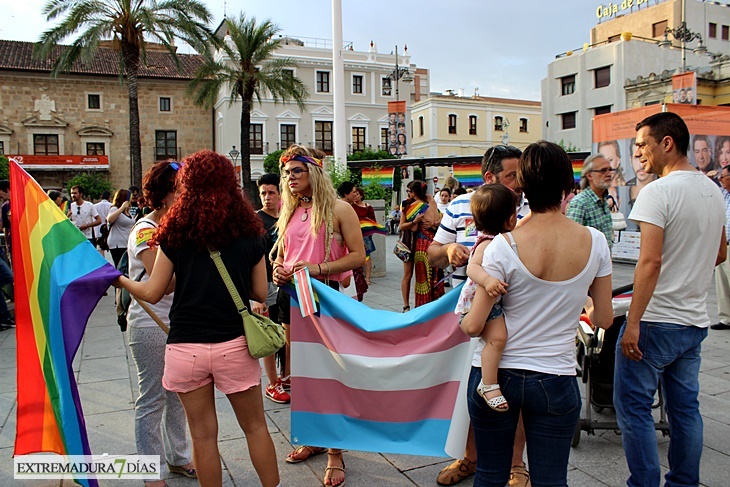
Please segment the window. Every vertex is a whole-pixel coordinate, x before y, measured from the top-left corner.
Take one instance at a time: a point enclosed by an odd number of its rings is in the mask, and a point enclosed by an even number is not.
[[[668,20],[664,20],[659,22],[655,23],[652,24],[652,35],[654,38],[661,37],[664,35],[665,31],[668,26]]]
[[[617,41],[621,40],[621,36],[620,34],[616,34],[608,37],[608,43],[619,42]]]
[[[330,89],[330,73],[326,71],[316,71],[316,91],[323,93],[329,93]]]
[[[159,111],[162,112],[170,112],[171,110],[171,98],[167,97],[160,97],[159,100]]]
[[[381,80],[381,95],[384,96],[388,96],[388,97],[392,96],[392,82],[390,78],[388,77],[383,77]]]
[[[724,25],[722,26],[722,30],[721,39],[724,40],[729,40],[730,38],[730,26]]]
[[[656,100],[654,101],[650,101],[645,103],[644,106],[657,105],[661,103],[661,101],[660,100]]]
[[[157,160],[177,159],[177,131],[170,131],[158,130],[156,133],[156,149],[155,156]]]
[[[520,122],[519,127],[519,132],[527,133],[528,131],[528,119],[524,118],[520,118],[519,121]]]
[[[576,112],[568,112],[570,113],[565,113],[561,115],[562,119],[562,128],[563,130],[576,128]]]
[[[359,152],[365,150],[366,132],[366,127],[352,127],[352,152]]]
[[[88,94],[87,99],[87,108],[90,110],[100,110],[101,108],[101,95],[99,94]]]
[[[58,135],[49,135],[37,134],[33,136],[34,150],[34,155],[59,155],[59,140]]]
[[[562,95],[569,95],[575,93],[575,75],[572,75],[561,78],[561,89]]]
[[[86,143],[86,155],[105,155],[105,143],[100,143],[95,142],[93,143]]]
[[[457,134],[457,116],[454,114],[449,114],[448,117],[448,133],[451,134]]]
[[[388,129],[386,128],[381,128],[380,131],[381,136],[380,139],[381,150],[386,150],[388,145]]]
[[[4,147],[4,142],[2,141],[0,141],[0,154],[5,154]]]
[[[708,37],[711,38],[716,38],[717,36],[717,24],[715,23],[709,23],[708,30]]]
[[[352,79],[353,83],[352,90],[354,94],[363,94],[363,76],[361,75],[353,75]]]
[[[281,149],[285,150],[296,143],[295,141],[296,137],[296,125],[290,124],[282,124],[280,127],[280,133]]]
[[[424,118],[423,116],[419,116],[419,134],[420,136],[424,136]]]
[[[608,113],[611,113],[611,105],[607,105],[609,106],[603,106],[594,108],[594,114],[596,115],[600,115]]]
[[[605,67],[594,70],[595,88],[599,88],[606,87],[610,85],[610,66]]]
[[[469,135],[477,135],[477,117],[474,115],[470,115],[469,118]]]
[[[504,122],[503,117],[497,115],[494,119],[494,130],[497,131],[503,131],[504,127]]]
[[[263,154],[263,124],[259,124],[251,123],[250,126],[250,154],[255,155],[259,155]]]
[[[290,69],[283,69],[282,72],[283,77],[287,77],[291,79],[295,78],[294,77],[294,70]]]
[[[324,152],[328,155],[331,155],[333,151],[333,121],[315,121],[315,143],[316,147]]]

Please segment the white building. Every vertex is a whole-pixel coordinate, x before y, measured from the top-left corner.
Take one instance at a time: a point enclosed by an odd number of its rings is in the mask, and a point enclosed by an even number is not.
[[[303,81],[309,92],[305,112],[301,112],[295,104],[275,104],[270,96],[263,96],[260,104],[255,102],[251,115],[251,172],[254,180],[263,175],[263,160],[268,153],[287,147],[294,143],[320,148],[330,155],[333,151],[334,139],[333,74],[331,40],[285,37],[275,56],[293,58],[298,65],[293,74]],[[388,101],[405,100],[408,108],[405,120],[410,120],[410,106],[429,91],[428,70],[419,68],[410,63],[410,54],[401,49],[397,61],[399,68],[408,67],[412,81],[396,83],[389,78],[396,66],[395,52],[380,53],[372,42],[368,52],[354,51],[350,45],[344,50],[346,130],[348,153],[368,148],[378,150],[387,144]],[[239,99],[231,105],[228,91],[222,90],[215,106],[215,139],[216,151],[226,154],[235,146],[239,148],[241,104]],[[408,127],[408,139],[412,130]]]
[[[730,50],[730,8],[725,4],[692,0],[644,0],[636,7],[614,13],[591,30],[591,42],[580,49],[555,56],[556,60],[548,65],[547,76],[541,83],[543,124],[542,134],[545,139],[557,142],[562,140],[581,150],[590,150],[592,117],[595,115],[629,109],[625,88],[629,80],[661,73],[666,70],[682,70],[682,48],[672,35],[667,36],[677,48],[663,49],[656,44],[663,38],[666,27],[676,28],[681,25],[683,15],[690,30],[701,35],[708,52],[727,54]],[[685,63],[688,70],[705,69],[713,59],[709,56],[696,54],[691,51],[699,45],[695,39],[685,45]],[[655,98],[645,104],[659,103]]]

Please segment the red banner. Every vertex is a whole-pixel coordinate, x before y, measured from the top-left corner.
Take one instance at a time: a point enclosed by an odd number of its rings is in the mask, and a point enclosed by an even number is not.
[[[109,169],[109,161],[108,156],[103,155],[97,156],[71,155],[7,155],[8,158],[13,158],[22,166],[29,169],[77,169],[81,168],[96,169]]]
[[[696,73],[693,71],[672,75],[673,103],[696,105],[697,101],[696,97],[697,89]]]

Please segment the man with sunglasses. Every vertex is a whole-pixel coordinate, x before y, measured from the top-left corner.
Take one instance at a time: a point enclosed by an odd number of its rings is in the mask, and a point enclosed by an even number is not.
[[[466,279],[466,266],[471,250],[478,237],[470,207],[472,192],[455,198],[445,210],[438,230],[433,241],[428,250],[429,264],[443,269],[451,265],[456,269],[452,275],[455,287]],[[516,191],[517,164],[522,152],[515,147],[506,145],[497,145],[488,149],[482,158],[481,169],[482,176],[485,183],[500,183]],[[473,475],[476,470],[476,448],[473,432],[470,427],[464,458],[457,460],[440,471],[436,481],[440,485],[453,485]],[[529,486],[529,476],[523,460],[525,441],[524,429],[520,422],[515,439],[513,453],[513,465],[508,486],[521,487]],[[524,211],[528,206],[521,204],[520,212]]]
[[[73,202],[69,206],[69,218],[91,243],[94,244],[94,227],[101,225],[101,219],[99,214],[94,205],[90,202],[84,200],[84,191],[83,187],[76,185],[71,188],[71,198]]]
[[[613,222],[610,209],[607,200],[608,192],[615,170],[611,167],[609,162],[604,155],[597,153],[591,155],[585,159],[582,170],[580,184],[581,192],[570,201],[566,211],[566,216],[581,225],[595,228],[604,234],[611,249],[613,244]]]

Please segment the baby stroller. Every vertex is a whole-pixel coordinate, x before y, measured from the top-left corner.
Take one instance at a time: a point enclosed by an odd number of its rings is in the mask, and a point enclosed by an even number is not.
[[[614,320],[612,326],[607,330],[594,330],[580,320],[576,343],[577,374],[585,385],[586,398],[585,417],[581,417],[574,434],[572,446],[576,447],[580,443],[581,431],[585,431],[589,435],[595,435],[595,430],[613,430],[620,435],[620,431],[616,421],[600,421],[592,418],[592,411],[600,414],[605,409],[615,411],[613,403],[613,383],[615,359],[615,350],[619,334],[631,301],[632,284],[612,290],[613,300]],[[669,436],[669,428],[663,403],[662,387],[660,382],[658,393],[658,399],[652,407],[660,409],[660,418],[654,427],[665,436]]]

